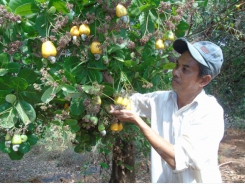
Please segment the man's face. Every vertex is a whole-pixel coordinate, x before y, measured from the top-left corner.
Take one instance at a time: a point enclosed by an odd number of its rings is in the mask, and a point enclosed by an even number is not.
[[[179,95],[190,95],[198,93],[202,88],[200,84],[202,80],[198,76],[199,71],[198,62],[192,58],[189,52],[187,51],[185,51],[179,58],[176,64],[176,66],[173,70],[172,72],[173,76],[172,83],[173,90]]]

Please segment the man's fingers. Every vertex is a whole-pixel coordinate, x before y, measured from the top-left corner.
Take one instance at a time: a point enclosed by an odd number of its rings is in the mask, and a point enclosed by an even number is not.
[[[111,111],[109,112],[114,111],[114,109],[113,105],[110,105]]]

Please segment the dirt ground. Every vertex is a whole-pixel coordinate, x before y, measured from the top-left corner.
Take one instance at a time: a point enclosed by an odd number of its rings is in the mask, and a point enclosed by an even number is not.
[[[77,154],[70,150],[68,150],[61,154],[53,152],[44,156],[42,147],[38,147],[25,156],[21,161],[11,161],[6,154],[0,153],[0,182],[8,183],[12,182],[17,183],[29,182],[30,183],[66,183],[70,182],[83,183],[108,183],[110,176],[110,170],[101,170],[99,164],[99,159],[96,160],[96,155],[93,157],[86,155]],[[219,154],[219,165],[222,175],[223,183],[245,183],[245,131],[240,131],[232,129],[227,130],[223,139],[220,145]],[[138,158],[136,161],[136,183],[150,183],[150,173],[149,168],[150,162],[148,158]]]
[[[245,183],[245,131],[240,131],[232,129],[230,129],[225,132],[225,135],[221,143],[219,151],[219,164],[222,175],[223,182],[226,183]]]

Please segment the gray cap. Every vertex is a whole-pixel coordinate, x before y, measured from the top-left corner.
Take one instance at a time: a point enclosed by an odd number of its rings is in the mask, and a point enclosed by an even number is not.
[[[211,71],[212,78],[215,78],[220,72],[221,67],[223,62],[223,54],[221,48],[215,44],[211,42],[207,41],[202,41],[196,42],[192,44],[188,42],[185,38],[179,38],[175,40],[173,44],[173,48],[179,53],[182,54],[184,51],[189,50],[190,53],[193,58],[197,61],[203,65],[208,67]]]

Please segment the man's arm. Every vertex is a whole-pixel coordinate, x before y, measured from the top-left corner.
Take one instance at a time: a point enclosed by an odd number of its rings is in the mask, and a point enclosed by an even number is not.
[[[144,135],[151,145],[162,158],[163,159],[170,165],[172,169],[175,169],[175,161],[174,146],[160,136],[150,127],[138,116],[131,111],[125,110],[115,110],[112,106],[111,109],[110,113],[112,114],[121,121],[124,122],[131,122],[138,126]]]

